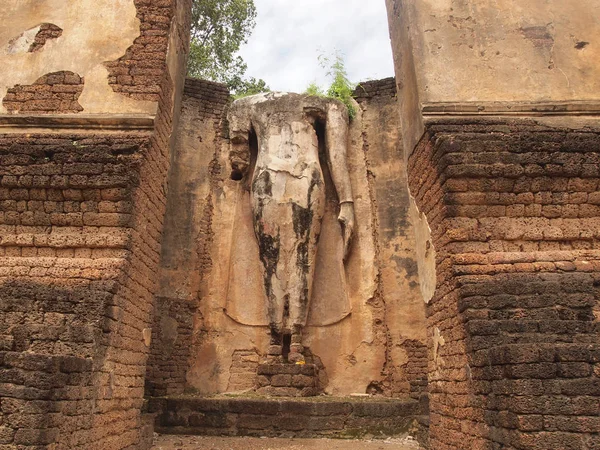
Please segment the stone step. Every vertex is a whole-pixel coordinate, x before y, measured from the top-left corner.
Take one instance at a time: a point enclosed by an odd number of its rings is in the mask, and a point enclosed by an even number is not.
[[[332,397],[324,396],[301,398],[220,397],[205,398],[180,396],[168,398],[153,398],[148,401],[148,412],[155,415],[155,431],[164,434],[186,434],[190,435],[292,437],[304,438],[319,437],[351,438],[372,437],[380,438],[404,435],[418,426],[417,421],[421,412],[419,402],[412,399],[398,399],[350,397]]]
[[[260,364],[257,371],[258,375],[257,380],[257,393],[261,395],[281,397],[305,397],[318,395],[322,390],[319,380],[319,367],[315,364],[290,364],[272,363],[270,364]]]

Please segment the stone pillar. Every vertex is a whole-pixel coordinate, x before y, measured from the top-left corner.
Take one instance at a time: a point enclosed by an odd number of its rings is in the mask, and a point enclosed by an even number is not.
[[[567,5],[560,1],[501,2],[420,0],[415,2],[387,1],[399,88],[410,192],[429,228],[419,243],[421,284],[436,283],[428,304],[430,423],[431,449],[498,448],[535,449],[585,449],[598,447],[600,379],[599,367],[600,261],[600,150],[600,92],[596,41],[600,33],[585,4]],[[435,256],[435,280],[429,275],[427,254]]]
[[[0,35],[2,73],[0,85],[0,344],[0,445],[15,448],[144,448],[141,414],[146,359],[150,342],[150,327],[165,203],[165,182],[170,163],[171,134],[176,121],[187,52],[191,3],[187,0],[152,2],[144,0],[114,1],[102,0],[21,2],[10,0],[0,15],[5,25]]]

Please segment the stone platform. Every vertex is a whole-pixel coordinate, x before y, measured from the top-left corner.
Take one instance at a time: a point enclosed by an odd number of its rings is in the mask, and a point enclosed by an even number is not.
[[[415,429],[421,410],[418,402],[410,399],[362,398],[338,398],[323,396],[304,398],[220,397],[204,398],[183,396],[170,398],[151,398],[148,403],[148,412],[155,415],[155,431],[164,434],[175,434],[221,436],[293,437],[304,438],[320,437],[349,438],[402,436]]]

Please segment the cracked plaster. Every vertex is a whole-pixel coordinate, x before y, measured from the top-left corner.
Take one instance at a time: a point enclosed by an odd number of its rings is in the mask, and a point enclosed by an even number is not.
[[[421,103],[449,102],[553,101],[600,100],[600,24],[597,12],[598,0],[580,0],[575,9],[570,2],[562,0],[420,0],[414,1],[396,0],[394,4],[412,17],[410,30]]]
[[[157,106],[156,102],[134,100],[114,92],[108,83],[108,72],[103,63],[120,58],[139,35],[140,23],[133,0],[78,0],[72,3],[61,0],[7,0],[0,11],[0,19],[3,25],[0,31],[0,64],[3,68],[0,78],[0,98],[4,98],[8,89],[17,85],[30,85],[45,74],[61,71],[72,71],[85,79],[85,86],[79,101],[86,114],[123,114],[127,113],[154,114]],[[63,36],[48,41],[40,51],[32,53],[16,51],[28,42],[31,35],[41,23],[52,23],[63,29]],[[7,113],[6,109],[0,103],[0,113]]]

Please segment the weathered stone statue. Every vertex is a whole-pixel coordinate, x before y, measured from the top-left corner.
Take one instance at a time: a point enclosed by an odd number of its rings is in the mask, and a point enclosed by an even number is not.
[[[235,178],[251,177],[251,197],[254,229],[258,243],[267,300],[267,311],[271,336],[269,355],[276,357],[282,355],[284,336],[291,337],[288,360],[295,362],[303,360],[302,332],[307,320],[315,264],[315,258],[325,204],[325,183],[319,159],[319,143],[326,152],[329,169],[338,196],[340,208],[338,219],[341,224],[344,242],[344,259],[348,254],[354,226],[354,206],[346,156],[348,128],[347,108],[339,101],[306,95],[269,93],[244,98],[234,102],[229,115],[231,146],[231,162]],[[256,147],[254,156],[250,150],[253,141]]]

